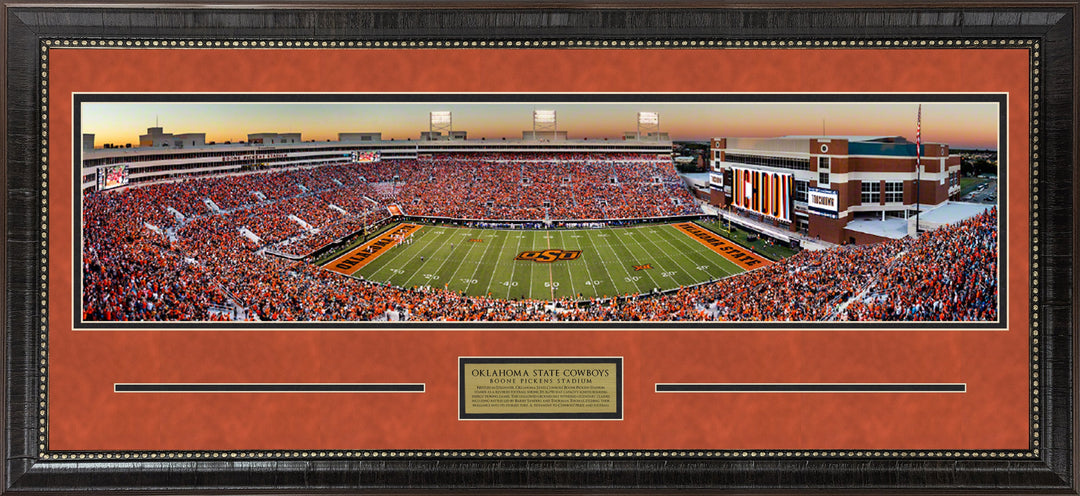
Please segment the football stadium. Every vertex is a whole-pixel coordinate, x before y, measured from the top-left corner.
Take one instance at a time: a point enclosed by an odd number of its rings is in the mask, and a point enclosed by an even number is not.
[[[704,185],[676,171],[674,145],[653,112],[638,112],[637,128],[618,139],[576,139],[555,127],[555,111],[534,110],[532,126],[520,139],[476,140],[453,128],[450,112],[432,111],[417,140],[383,139],[380,133],[340,133],[337,140],[304,141],[299,133],[257,133],[241,143],[207,143],[203,133],[169,134],[154,126],[131,148],[95,148],[93,135],[85,134],[82,155],[82,321],[724,321],[996,321],[998,317],[998,211],[994,205],[959,202],[959,162],[946,145],[906,141],[903,137],[791,136],[775,139],[717,138],[710,141]]]

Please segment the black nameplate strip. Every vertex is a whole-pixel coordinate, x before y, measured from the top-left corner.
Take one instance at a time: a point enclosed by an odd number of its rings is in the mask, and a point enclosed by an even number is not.
[[[234,383],[230,384],[196,383],[175,384],[165,383],[116,383],[113,392],[142,393],[327,393],[352,393],[375,392],[402,393],[420,393],[425,392],[425,383],[367,384],[300,383]]]
[[[813,384],[808,383],[802,384],[795,383],[789,384],[724,383],[708,384],[663,384],[657,383],[654,390],[659,393],[690,393],[703,392],[736,393],[756,392],[765,393],[962,393],[966,392],[966,383],[890,383],[868,384],[847,383]]]

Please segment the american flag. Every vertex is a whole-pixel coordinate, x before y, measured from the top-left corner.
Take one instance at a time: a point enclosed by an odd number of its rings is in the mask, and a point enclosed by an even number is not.
[[[917,167],[921,167],[921,103],[918,108],[917,120],[916,141]]]

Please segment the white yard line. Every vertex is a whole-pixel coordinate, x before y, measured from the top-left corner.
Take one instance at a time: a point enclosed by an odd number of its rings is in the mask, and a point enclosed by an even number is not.
[[[385,260],[383,264],[379,269],[372,273],[368,280],[377,281],[376,275],[389,268],[394,266],[391,264],[408,250],[407,245],[399,244],[394,245],[391,249],[392,252],[394,248],[399,248],[396,254]],[[410,237],[420,232],[430,226],[423,226],[413,233]],[[352,274],[354,275],[364,268],[362,267]],[[434,240],[429,240],[428,244],[429,244]],[[390,283],[389,278],[386,283]],[[376,237],[371,238],[375,239]]]
[[[481,256],[474,269],[474,271],[470,278],[471,281],[476,280],[476,276],[479,268],[483,261],[489,249],[490,249],[491,243],[482,242],[486,245],[484,251]],[[472,284],[473,283],[469,282],[463,290],[463,291],[467,291]],[[496,236],[494,234],[501,231],[493,230],[492,236]],[[484,231],[482,229],[481,233],[482,235]],[[471,247],[470,250],[471,253]]]
[[[707,271],[695,270],[699,264],[678,246],[699,252],[695,245],[688,239],[684,239],[685,234],[681,231],[663,240],[663,245],[670,249],[665,251],[659,241],[654,240],[648,230],[663,232],[676,229],[668,225],[624,228],[611,228],[601,231],[605,239],[594,239],[592,230],[558,230],[560,242],[567,246],[567,235],[584,236],[594,246],[606,246],[612,255],[618,256],[617,251],[607,236],[648,237],[646,241],[634,239],[632,244],[620,240],[620,248],[635,256],[640,252],[665,257],[692,280],[698,279],[697,274],[702,271],[710,280],[718,277]],[[525,237],[529,235],[545,235],[546,245],[550,250],[552,231],[480,230],[424,225],[425,235],[428,239],[424,246],[415,251],[406,245],[394,245],[400,252],[388,256],[377,271],[371,274],[369,280],[376,280],[385,271],[398,268],[396,264],[406,251],[416,254],[424,252],[441,241],[445,244],[449,239],[458,238],[464,243],[472,235],[484,236],[493,233],[503,233],[507,236],[519,236],[514,255],[519,252]],[[440,261],[436,260],[437,250],[411,274],[403,274],[408,278],[399,286],[407,288],[419,277],[421,285],[437,287],[438,280],[423,279],[422,275],[426,268],[437,262],[438,266],[432,274],[438,275],[452,257],[453,249]],[[628,277],[640,276],[633,272],[622,261],[611,262],[604,257],[600,249],[596,254],[614,294],[607,296],[616,296],[626,292],[620,292],[619,287],[608,266],[612,263],[619,265]],[[472,275],[465,283],[463,291],[467,291],[473,284],[468,281],[475,280],[479,270],[491,248],[490,242],[485,247],[479,259],[476,263]],[[585,263],[585,268],[593,294],[587,297],[604,297],[598,286],[593,286],[590,282],[596,280],[589,263]],[[511,262],[511,273],[507,285],[506,298],[510,299],[515,288],[513,284],[517,263]],[[498,272],[499,262],[497,259],[492,274],[488,281],[484,295],[490,292],[493,284],[504,282],[495,280],[494,274]],[[549,263],[549,288],[551,292],[551,300],[555,299],[553,268]],[[576,298],[578,294],[572,271],[568,275],[573,297]],[[658,279],[646,270],[645,275],[656,289],[660,287]],[[453,281],[463,264],[458,265],[448,279],[440,282],[447,284]],[[644,292],[635,281],[626,281],[633,288],[632,292]],[[694,270],[689,270],[676,259],[680,257],[691,264]],[[666,277],[676,287],[681,285],[673,274]],[[721,257],[723,261],[730,262],[718,254],[714,257],[704,253],[701,258],[712,260],[717,257]],[[470,245],[467,252],[461,260],[467,260],[475,247]],[[532,278],[530,275],[528,297],[533,298]],[[508,243],[504,238],[498,249],[500,253],[507,247]],[[386,282],[390,283],[399,274],[392,274]],[[530,273],[535,271],[535,264],[529,264]],[[445,231],[444,235],[433,234],[437,230]],[[662,267],[656,267],[663,272],[668,272]],[[672,251],[677,252],[679,256],[672,255]],[[653,248],[645,247],[646,242]],[[723,270],[717,264],[716,269]],[[416,236],[418,231],[409,236]],[[634,245],[640,250],[633,250]]]
[[[488,277],[488,282],[484,292],[485,297],[489,293],[491,293],[491,285],[495,278],[495,273],[498,272],[499,262],[502,258],[506,243],[506,239],[508,239],[512,231],[505,230],[507,231],[498,231],[505,235],[500,237],[504,240],[503,241],[499,248],[499,255],[495,262],[491,277]],[[480,262],[483,263],[483,257]]]
[[[572,298],[576,299],[578,293],[574,284],[572,271],[568,268],[567,274],[571,285],[572,294]],[[563,231],[559,231],[559,235],[561,244],[565,247],[566,246],[565,236],[563,235]]]
[[[597,281],[591,273],[590,264],[585,260],[583,260],[589,279],[587,285],[591,287],[594,294],[589,297],[600,297],[601,295],[597,294],[597,285],[594,285],[594,281]],[[579,241],[577,248],[580,249],[582,248],[581,244]],[[569,231],[575,233],[584,232],[582,231]],[[601,259],[601,265],[603,265],[603,261]],[[598,253],[597,255],[598,259],[599,257]],[[575,291],[575,296],[577,294]],[[610,273],[609,276],[610,279]]]
[[[620,295],[618,286],[614,278],[607,267],[608,263],[604,257],[597,252],[605,271],[608,274],[609,280],[615,293],[610,296],[616,296]],[[591,231],[585,231],[591,242],[592,240]],[[607,244],[609,248],[611,248],[610,244],[605,239],[605,244]],[[598,246],[599,242],[593,242],[594,246]],[[634,289],[639,289],[635,283],[634,285]],[[626,273],[629,278],[629,272],[624,269]],[[612,253],[614,250],[612,247]]]
[[[510,277],[507,282],[507,294],[506,299],[511,299],[511,291],[513,287],[512,285],[514,282],[514,275],[517,265],[516,260],[512,264],[512,269]],[[520,249],[521,243],[525,236],[523,232],[519,234],[516,252],[520,254]],[[531,287],[530,289],[530,298],[531,296]]]
[[[657,282],[651,275],[647,270],[646,275],[652,282],[653,288],[660,288]],[[628,246],[620,241],[623,248],[627,251],[633,253]],[[622,237],[617,238],[622,240],[627,235],[624,233],[620,233]],[[635,245],[636,244],[644,250],[644,247],[641,247],[641,245],[635,241]],[[625,231],[630,232],[630,228]],[[633,274],[629,277],[635,277]],[[647,254],[649,250],[645,250]],[[638,270],[634,272],[639,272]],[[610,242],[609,245],[610,247]],[[640,287],[639,290],[640,292]]]
[[[407,251],[410,250],[406,247],[402,246],[400,251],[394,257],[389,259],[375,272],[370,275],[372,276],[368,278],[369,280],[378,281],[378,280],[375,276],[383,271],[392,268],[398,268],[391,263],[395,261],[400,257]],[[429,240],[420,251],[422,251],[428,247],[435,242],[439,235],[432,234]],[[390,275],[386,282],[387,284],[391,284],[391,280],[395,277]],[[430,229],[434,227],[430,226],[422,226],[420,230],[426,229]],[[396,248],[402,245],[395,245]],[[421,232],[419,230],[415,232]],[[392,272],[392,274],[397,275]]]
[[[423,273],[423,269],[436,258],[433,256],[425,260],[421,265],[407,281],[405,287],[407,288],[411,286],[407,285],[418,275]],[[451,257],[447,253],[447,255],[442,261],[439,266],[435,271],[430,274],[437,276],[440,270]],[[463,239],[465,239],[464,236],[468,236],[468,233],[458,233],[456,234],[463,235]],[[430,279],[428,279],[426,285],[430,286]],[[452,233],[451,236],[455,236]]]
[[[475,242],[465,241],[465,243],[469,243],[469,247],[465,255],[460,259],[458,264],[455,268],[454,272],[450,275],[448,280],[443,282],[448,285],[456,276],[461,267],[464,265],[476,244]],[[477,232],[470,231],[467,236],[482,236],[484,230],[480,230]],[[471,237],[467,239],[477,239]],[[437,271],[441,270],[441,266]]]
[[[694,272],[687,271],[685,267],[678,263],[673,256],[662,250],[658,244],[651,239],[651,236],[646,236],[650,244],[657,248],[658,252],[663,254],[674,263],[696,283],[697,278]],[[686,260],[690,261],[695,270],[698,265],[688,256],[680,250],[674,249],[675,247],[669,243],[666,244],[677,252]],[[673,276],[667,276],[678,286],[680,286]],[[644,248],[639,242],[638,244]]]
[[[554,301],[555,299],[555,287],[553,279],[553,269],[550,263],[546,265],[548,265],[549,271],[549,288],[551,291],[551,300]],[[550,241],[551,237],[548,233],[545,237],[546,241],[547,249],[550,249]]]
[[[678,230],[681,235],[675,237],[679,242],[697,252],[701,247],[715,255],[718,259],[726,262],[735,267],[736,272],[731,272],[723,275],[719,275],[708,273],[711,279],[721,278],[747,271],[734,262],[713,250],[710,249],[696,240],[692,239],[688,234],[674,227],[671,228]],[[734,242],[722,236],[719,237],[745,251],[746,249]],[[719,265],[717,269],[721,268]]]

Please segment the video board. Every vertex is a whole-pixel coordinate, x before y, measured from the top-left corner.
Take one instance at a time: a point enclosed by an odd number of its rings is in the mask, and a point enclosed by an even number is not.
[[[732,203],[737,207],[748,210],[787,222],[791,222],[793,176],[789,174],[733,167]]]
[[[116,164],[102,167],[97,170],[97,182],[98,190],[106,190],[127,185],[129,181],[127,168],[127,164]]]

